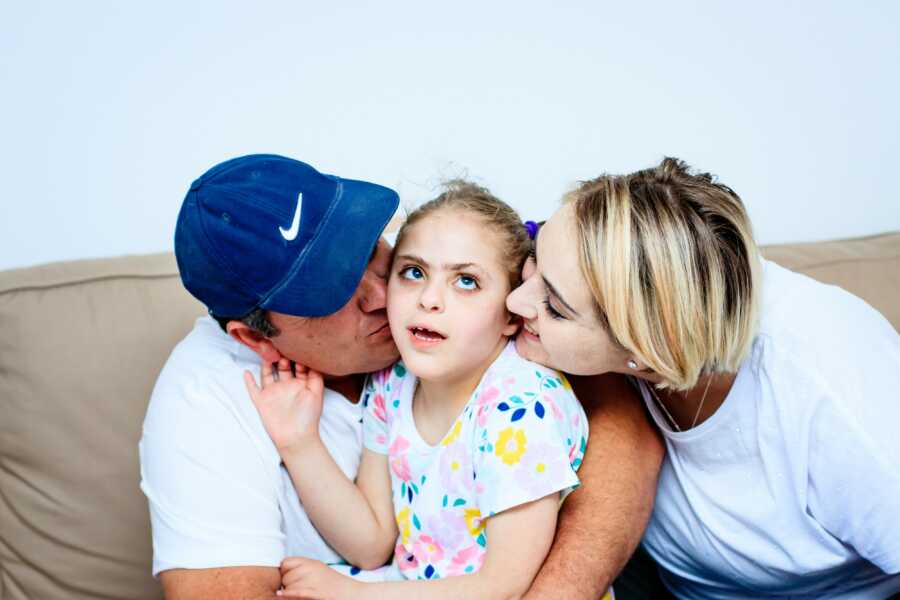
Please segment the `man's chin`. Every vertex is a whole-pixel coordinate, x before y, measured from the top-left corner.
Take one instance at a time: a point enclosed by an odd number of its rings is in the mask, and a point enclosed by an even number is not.
[[[364,372],[371,373],[380,371],[389,367],[400,360],[400,355],[395,345],[392,344],[390,348],[382,350],[378,352],[372,352],[370,356]]]

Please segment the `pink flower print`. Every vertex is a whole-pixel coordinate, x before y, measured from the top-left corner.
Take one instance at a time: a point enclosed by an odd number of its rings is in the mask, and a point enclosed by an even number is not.
[[[452,506],[454,500],[448,498],[448,504],[452,505],[435,514],[429,516],[426,521],[427,529],[431,534],[433,538],[445,548],[457,548],[462,546],[469,537],[468,528],[466,522],[458,508]]]
[[[380,422],[386,423],[387,419],[386,415],[385,400],[382,394],[376,394],[372,400],[374,408],[374,415]]]
[[[413,553],[417,561],[424,564],[438,564],[443,558],[444,554],[442,546],[430,536],[422,534],[413,543]]]
[[[388,450],[390,466],[394,474],[403,481],[409,482],[411,478],[410,466],[407,459],[406,452],[410,446],[409,442],[403,437],[398,435]]]
[[[440,457],[439,469],[442,487],[445,492],[450,495],[463,495],[468,490],[472,490],[473,484],[471,458],[464,444],[456,442],[448,446]]]
[[[475,402],[476,408],[476,422],[478,426],[483,427],[486,425],[488,418],[495,407],[500,396],[500,389],[492,384],[483,388]]]
[[[395,547],[394,554],[394,562],[401,572],[415,571],[418,567],[418,561],[414,553],[409,552],[402,543],[398,543]]]
[[[480,392],[476,401],[476,405],[483,405],[492,404],[500,394],[500,390],[495,386],[492,385],[485,388]]]
[[[572,428],[575,432],[581,429],[580,422],[581,424],[581,417],[579,412],[574,412],[571,421]]]
[[[487,404],[478,406],[476,417],[476,422],[479,427],[485,427],[487,423],[489,417],[493,410],[495,406],[494,404]]]
[[[541,397],[545,403],[551,407],[551,411],[554,417],[557,422],[564,422],[565,418],[564,415],[560,409],[557,404],[551,396],[545,394]]]
[[[570,468],[567,457],[556,448],[547,444],[534,444],[529,446],[521,461],[517,467],[515,475],[515,480],[518,486],[536,498],[548,494],[554,486],[554,481],[559,480],[559,474]]]
[[[447,576],[458,576],[477,572],[481,567],[484,561],[485,551],[481,546],[474,544],[464,549],[459,551],[452,559],[447,571]]]

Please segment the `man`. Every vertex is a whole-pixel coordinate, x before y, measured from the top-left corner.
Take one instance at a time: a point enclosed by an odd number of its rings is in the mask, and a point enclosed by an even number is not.
[[[193,183],[185,199],[176,226],[175,251],[184,285],[210,312],[174,350],[158,380],[147,412],[141,446],[142,487],[149,500],[154,546],[153,573],[159,575],[167,598],[273,599],[281,581],[278,566],[285,556],[299,555],[330,562],[341,560],[312,526],[243,386],[243,370],[257,373],[260,360],[273,363],[284,357],[324,373],[327,386],[320,428],[323,441],[349,478],[355,477],[361,451],[361,409],[358,402],[365,374],[389,366],[398,356],[387,325],[385,302],[391,249],[379,236],[398,205],[396,192],[375,184],[324,175],[304,163],[273,155],[251,155],[218,164]],[[616,575],[636,545],[648,518],[659,461],[659,443],[623,382],[611,379],[607,388],[586,391],[598,401],[589,404],[593,440],[581,472],[585,489],[571,496],[561,516],[557,541],[533,589],[533,597],[557,596],[590,598]]]

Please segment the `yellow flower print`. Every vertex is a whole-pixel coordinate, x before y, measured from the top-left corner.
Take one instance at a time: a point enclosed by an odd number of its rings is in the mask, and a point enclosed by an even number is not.
[[[561,373],[558,374],[558,375],[564,389],[570,392],[574,392],[571,385],[567,378]]]
[[[457,420],[451,429],[442,441],[441,444],[443,446],[448,446],[453,443],[459,438],[461,431],[462,422],[459,420]]]
[[[510,466],[519,462],[526,449],[526,435],[523,429],[516,429],[509,427],[500,432],[497,440],[495,444],[495,454],[506,464]]]
[[[464,509],[464,517],[469,533],[474,537],[478,537],[484,529],[484,524],[481,518],[481,513],[478,508]]]
[[[401,538],[401,543],[404,545],[409,544],[411,524],[410,517],[411,509],[408,506],[396,514],[396,520]]]

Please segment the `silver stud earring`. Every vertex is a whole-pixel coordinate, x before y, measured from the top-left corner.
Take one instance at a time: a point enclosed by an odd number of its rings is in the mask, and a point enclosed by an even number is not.
[[[638,368],[638,365],[636,361],[632,359],[627,360],[627,365],[630,369],[634,369],[633,370]]]

